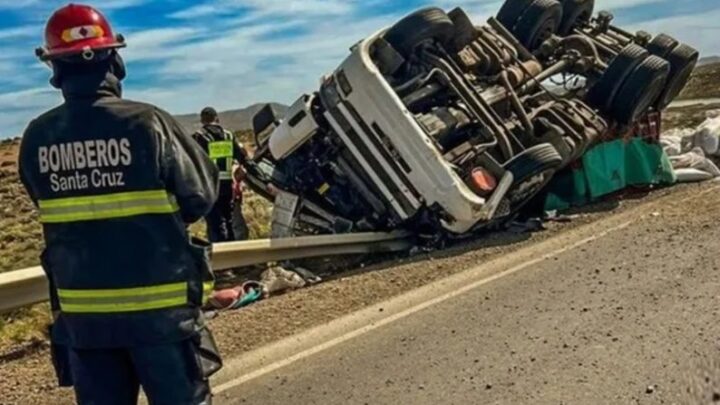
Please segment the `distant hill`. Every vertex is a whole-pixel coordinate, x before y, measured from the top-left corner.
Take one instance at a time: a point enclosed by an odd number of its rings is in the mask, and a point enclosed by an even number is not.
[[[257,112],[266,105],[263,103],[258,103],[242,109],[220,112],[220,119],[221,123],[225,128],[234,132],[252,130],[252,119]],[[176,116],[179,122],[192,133],[199,128],[200,117],[199,112],[195,114],[189,114]],[[289,107],[278,103],[271,103],[279,117],[283,117]]]
[[[701,66],[720,63],[720,56],[708,56],[710,57],[705,57],[701,58],[698,62],[698,66]]]
[[[706,63],[696,68],[690,80],[685,88],[678,98],[680,100],[710,98],[720,98],[720,61],[717,63]]]

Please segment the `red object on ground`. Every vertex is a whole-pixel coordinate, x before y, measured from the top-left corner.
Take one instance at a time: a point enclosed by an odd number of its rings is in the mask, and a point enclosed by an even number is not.
[[[115,36],[108,20],[97,10],[89,6],[70,4],[57,10],[48,20],[45,31],[46,46],[38,50],[38,56],[43,60],[50,60],[60,57],[81,54],[92,55],[95,51],[125,47],[123,36]]]
[[[233,305],[242,297],[243,293],[242,288],[236,288],[232,289],[227,289],[216,291],[211,296],[210,303],[214,308],[218,309],[222,309],[227,308]]]

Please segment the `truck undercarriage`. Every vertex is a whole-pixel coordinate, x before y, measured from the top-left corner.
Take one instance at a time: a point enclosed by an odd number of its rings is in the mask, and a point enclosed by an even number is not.
[[[632,126],[642,115],[663,110],[683,88],[699,57],[695,50],[665,35],[631,34],[611,25],[612,15],[603,12],[593,17],[593,0],[507,0],[496,17],[477,27],[463,10],[422,9],[353,46],[350,56],[331,74],[324,77],[319,91],[297,99],[281,122],[268,106],[253,119],[258,147],[255,157],[256,170],[250,171],[249,185],[263,194],[269,182],[281,192],[275,199],[274,236],[340,233],[403,228],[426,235],[464,235],[513,218],[563,168],[577,160],[609,130]]]

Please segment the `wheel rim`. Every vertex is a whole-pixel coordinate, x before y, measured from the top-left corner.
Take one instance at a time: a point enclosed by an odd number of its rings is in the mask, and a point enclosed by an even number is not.
[[[557,23],[555,20],[548,20],[542,24],[539,30],[537,35],[531,43],[532,49],[537,49],[547,40],[554,34]]]

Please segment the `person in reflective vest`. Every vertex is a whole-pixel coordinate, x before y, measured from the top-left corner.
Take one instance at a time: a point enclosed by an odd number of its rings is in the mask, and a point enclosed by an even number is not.
[[[64,103],[32,121],[23,135],[19,158],[19,173],[26,190],[38,209],[46,246],[40,260],[49,280],[54,323],[51,329],[51,354],[61,386],[74,386],[79,404],[135,404],[141,385],[150,403],[205,404],[210,402],[209,376],[221,368],[221,361],[200,311],[213,289],[213,277],[208,262],[209,248],[190,241],[186,226],[208,214],[217,197],[218,169],[171,115],[151,105],[121,99],[121,84],[127,72],[117,49],[125,47],[124,38],[115,34],[102,14],[91,7],[71,4],[56,11],[47,22],[45,46],[37,50],[38,57],[53,68],[51,84],[62,91]]]
[[[205,150],[209,157],[217,166],[220,172],[220,183],[218,200],[210,212],[205,218],[207,226],[207,234],[210,241],[216,243],[247,239],[247,234],[235,235],[235,229],[242,229],[238,224],[246,224],[242,212],[242,197],[236,194],[243,189],[238,185],[243,181],[241,177],[242,167],[249,160],[246,152],[235,139],[234,134],[221,126],[217,111],[211,107],[206,107],[200,113],[202,128],[193,135],[198,144]]]

